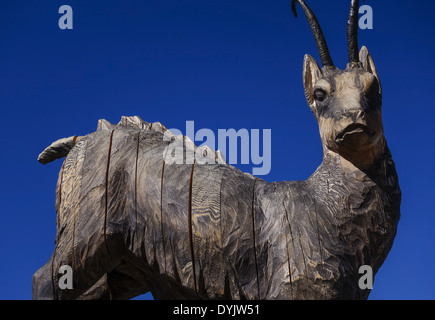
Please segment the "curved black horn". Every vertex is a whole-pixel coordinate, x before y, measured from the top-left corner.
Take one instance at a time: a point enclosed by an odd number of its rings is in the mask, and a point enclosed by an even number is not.
[[[314,14],[305,2],[306,1],[300,0],[292,0],[291,6],[295,17],[297,17],[296,6],[296,1],[300,4],[306,16],[311,28],[314,35],[320,56],[321,62],[323,66],[334,66],[333,62],[330,55],[323,33],[321,29],[318,21]]]
[[[358,20],[359,0],[351,0],[351,6],[348,21],[348,25],[347,34],[349,63],[354,63],[359,62],[358,41],[357,32],[358,34]]]

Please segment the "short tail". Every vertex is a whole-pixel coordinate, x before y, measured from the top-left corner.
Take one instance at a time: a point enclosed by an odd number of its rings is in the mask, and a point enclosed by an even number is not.
[[[60,139],[54,142],[43,151],[38,157],[38,161],[43,164],[46,164],[55,160],[60,159],[68,155],[70,151],[75,145],[79,137],[75,136],[66,138]]]

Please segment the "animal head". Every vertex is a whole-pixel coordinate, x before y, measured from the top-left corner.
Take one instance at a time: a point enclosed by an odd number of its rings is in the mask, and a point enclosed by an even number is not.
[[[322,66],[321,69],[314,58],[305,54],[303,68],[303,82],[305,94],[308,104],[318,123],[322,142],[325,154],[331,151],[339,154],[351,162],[356,166],[362,168],[370,166],[383,151],[385,147],[385,140],[383,130],[381,109],[382,95],[380,80],[373,60],[366,47],[362,47],[358,54],[358,41],[357,37],[359,0],[352,0],[348,22],[348,44],[349,62],[345,70],[338,69],[333,63],[323,34],[315,15],[303,0],[292,0],[292,10],[297,18],[296,1],[301,5],[315,37],[321,60]]]

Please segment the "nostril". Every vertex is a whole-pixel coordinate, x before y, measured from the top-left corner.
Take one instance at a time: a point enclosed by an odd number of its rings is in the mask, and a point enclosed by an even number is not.
[[[348,110],[346,113],[346,117],[350,118],[355,122],[357,122],[358,119],[365,119],[366,113],[364,110],[360,109],[354,109],[352,110]]]
[[[357,117],[357,118],[362,119],[364,118],[366,114],[364,110],[360,110],[359,112],[358,110]]]

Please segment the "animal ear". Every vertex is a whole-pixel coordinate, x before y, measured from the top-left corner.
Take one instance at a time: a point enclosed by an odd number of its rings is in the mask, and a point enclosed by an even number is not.
[[[373,60],[368,50],[364,45],[360,50],[359,55],[359,60],[360,60],[362,64],[364,69],[368,72],[374,75],[378,81],[379,87],[379,94],[382,94],[381,84],[380,79],[378,74]]]
[[[318,80],[322,77],[322,72],[314,58],[307,54],[304,56],[303,75],[303,82],[305,94],[307,102],[313,112],[314,109],[314,103],[313,90],[314,86]]]

